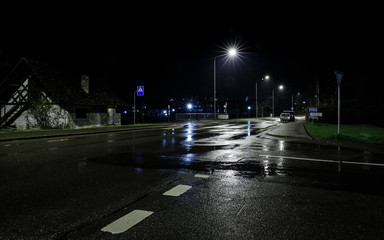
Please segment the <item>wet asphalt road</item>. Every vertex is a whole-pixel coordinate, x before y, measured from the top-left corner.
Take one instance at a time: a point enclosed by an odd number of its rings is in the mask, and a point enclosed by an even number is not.
[[[0,239],[317,239],[382,239],[384,218],[383,155],[334,145],[323,145],[307,140],[274,137],[266,133],[279,122],[260,120],[256,121],[188,122],[173,126],[150,129],[87,135],[6,142],[0,143]],[[151,212],[149,216],[125,231],[114,234],[102,229],[120,218],[129,215],[136,210]],[[188,190],[178,196],[162,195],[168,190],[180,185],[188,186]]]

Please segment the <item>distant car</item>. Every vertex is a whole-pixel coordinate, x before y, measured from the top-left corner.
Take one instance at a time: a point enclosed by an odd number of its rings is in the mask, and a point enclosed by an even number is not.
[[[284,112],[280,114],[280,121],[283,122],[289,122],[291,118],[289,113],[286,113]]]
[[[289,113],[290,115],[290,120],[288,121],[295,121],[295,112],[291,110],[284,110],[284,113]]]

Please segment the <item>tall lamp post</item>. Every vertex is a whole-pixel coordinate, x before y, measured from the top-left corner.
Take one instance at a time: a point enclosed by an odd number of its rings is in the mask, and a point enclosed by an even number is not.
[[[294,94],[292,94],[291,105],[291,110],[294,110]],[[300,92],[297,92],[297,96],[301,95],[300,94]]]
[[[274,113],[274,87],[272,90],[272,116],[273,118],[275,114]],[[279,90],[283,90],[284,88],[284,86],[283,85],[279,85]]]
[[[256,119],[258,116],[258,93],[257,95],[258,91],[258,84],[257,86],[258,81],[256,81]],[[264,79],[268,80],[269,79],[269,75],[267,75],[261,79],[263,81]]]
[[[214,75],[213,73],[214,81],[214,110],[213,115],[214,113],[214,119],[216,119],[216,113],[217,115],[216,108],[216,59],[223,55],[218,56],[214,57]],[[227,53],[226,55],[231,58],[233,58],[237,56],[237,49],[235,48],[229,48],[228,50],[227,48]]]

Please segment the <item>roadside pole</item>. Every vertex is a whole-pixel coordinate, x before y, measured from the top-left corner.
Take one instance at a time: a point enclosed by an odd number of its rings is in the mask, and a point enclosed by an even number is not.
[[[340,84],[338,87],[338,135],[340,135]]]
[[[133,123],[135,126],[136,122],[136,95],[139,96],[144,96],[144,86],[137,86],[137,90],[134,93],[134,123]]]
[[[341,82],[343,75],[343,73],[339,71],[335,71],[338,87],[338,137],[340,134],[340,88]]]
[[[170,121],[170,116],[171,110],[170,109],[170,105],[168,105],[167,118],[168,116],[168,124]]]
[[[133,113],[134,117],[134,121],[133,124],[135,124],[136,120],[136,97],[137,91],[135,91],[134,94],[134,109]]]

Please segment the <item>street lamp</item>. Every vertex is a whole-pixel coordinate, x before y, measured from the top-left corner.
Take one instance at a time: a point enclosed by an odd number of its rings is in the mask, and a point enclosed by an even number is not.
[[[220,55],[215,57],[214,58],[214,119],[216,119],[216,87],[216,59],[221,56],[223,56],[224,55]],[[235,58],[238,54],[238,50],[234,47],[230,47],[232,48],[227,49],[227,53],[226,55],[231,58]]]
[[[294,110],[294,94],[292,94],[292,99],[291,110]],[[297,96],[301,95],[300,94],[300,92],[297,92]]]
[[[272,90],[272,116],[273,118],[275,114],[274,113],[274,87]],[[279,90],[283,90],[284,88],[284,86],[283,85],[279,85],[278,88]]]
[[[257,91],[258,93],[258,88],[257,84],[258,82],[256,79],[256,119],[258,116],[258,98]],[[261,79],[263,81],[264,79],[268,80],[269,79],[269,75],[267,75]]]

